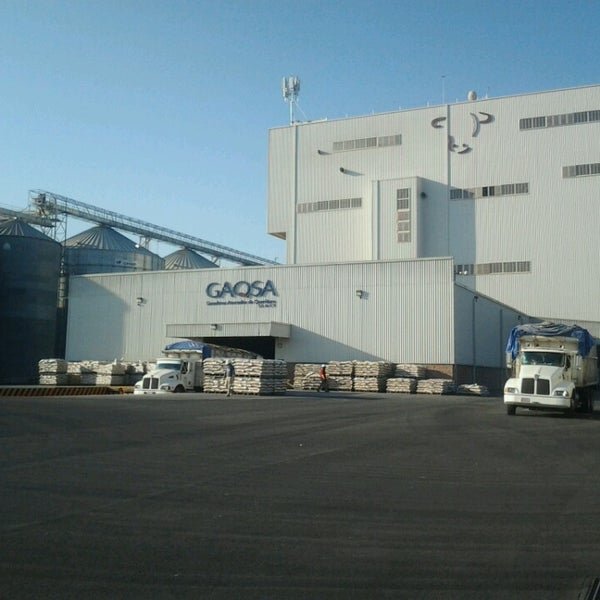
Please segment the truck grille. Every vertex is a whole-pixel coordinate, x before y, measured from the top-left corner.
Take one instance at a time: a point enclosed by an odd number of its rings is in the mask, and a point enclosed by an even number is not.
[[[527,394],[548,395],[550,391],[550,384],[549,380],[545,379],[538,379],[536,387],[536,380],[532,378],[524,378],[522,384],[522,393]]]
[[[142,388],[145,389],[158,389],[158,378],[154,377],[150,377],[152,378],[145,378],[142,383]]]

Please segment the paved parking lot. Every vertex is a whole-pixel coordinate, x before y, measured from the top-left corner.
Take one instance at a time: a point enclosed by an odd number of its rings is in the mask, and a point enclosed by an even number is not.
[[[223,397],[194,394],[156,397],[0,398],[0,598],[248,598],[252,599],[409,598],[585,598],[584,591],[600,573],[600,415],[578,417],[526,412],[508,418],[500,398],[294,393],[281,398]]]

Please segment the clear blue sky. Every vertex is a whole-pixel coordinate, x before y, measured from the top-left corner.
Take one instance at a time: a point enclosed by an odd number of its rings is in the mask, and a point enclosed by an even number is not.
[[[307,119],[338,118],[441,103],[443,75],[446,101],[463,100],[471,88],[483,95],[502,96],[600,83],[597,64],[600,53],[600,5],[599,1],[513,0],[396,1],[260,0],[69,0],[0,0],[0,205],[24,209],[29,189],[44,189],[267,258],[285,261],[285,243],[266,235],[267,129],[288,123],[288,109],[280,93],[281,77],[295,75],[301,79],[300,108]],[[69,222],[69,236],[92,224]],[[174,250],[164,245],[150,248],[164,255]]]

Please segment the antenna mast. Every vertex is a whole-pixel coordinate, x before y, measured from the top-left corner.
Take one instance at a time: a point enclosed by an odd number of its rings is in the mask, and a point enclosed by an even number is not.
[[[295,76],[291,76],[289,77],[284,77],[282,81],[282,93],[285,102],[289,103],[290,119],[290,126],[296,122],[295,117],[295,108],[300,89],[300,80]]]

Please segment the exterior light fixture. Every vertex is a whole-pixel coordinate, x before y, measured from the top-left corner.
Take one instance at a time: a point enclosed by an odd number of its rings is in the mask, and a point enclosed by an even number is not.
[[[358,289],[357,288],[356,293],[355,291],[357,297],[361,299],[366,295],[366,292],[364,290]]]
[[[146,299],[143,297],[137,297],[136,300],[137,305],[140,306],[146,303]]]
[[[211,330],[216,331],[218,328],[218,324],[214,324],[214,323],[210,325]]]

